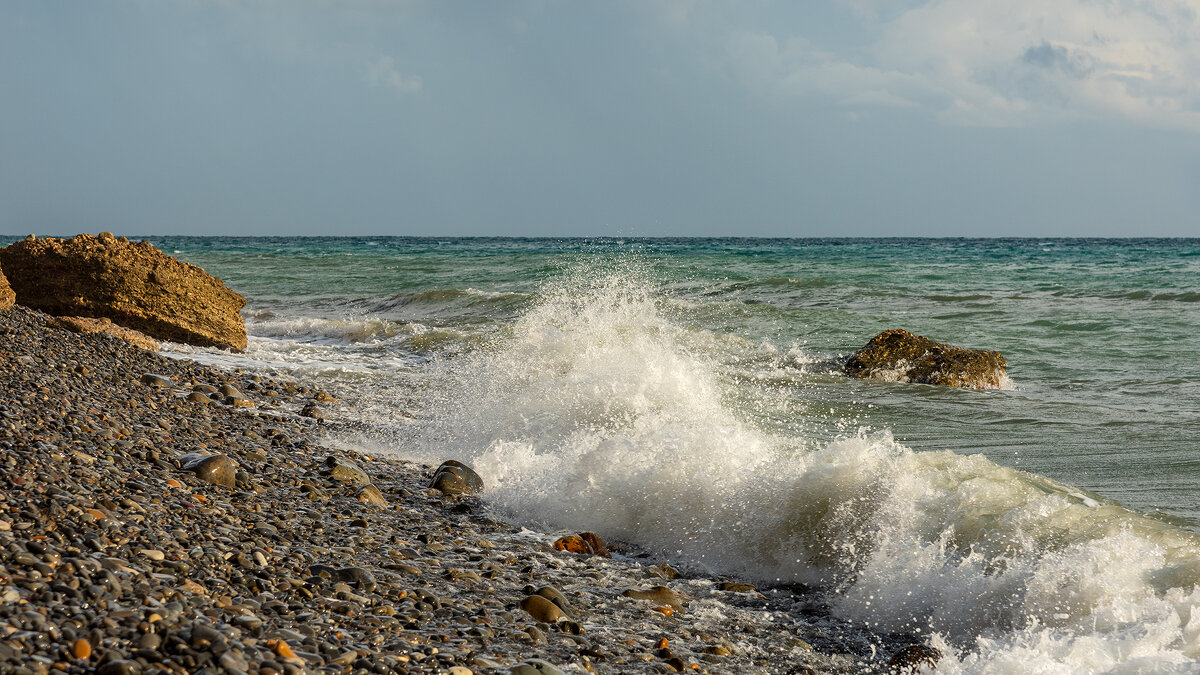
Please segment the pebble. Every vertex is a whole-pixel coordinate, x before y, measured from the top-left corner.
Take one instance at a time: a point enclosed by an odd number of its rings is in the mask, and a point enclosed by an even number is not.
[[[526,612],[537,621],[543,623],[555,623],[564,618],[564,612],[550,600],[540,595],[530,595],[521,600],[519,608]]]
[[[75,641],[72,646],[72,653],[75,658],[82,660],[88,659],[92,653],[91,645],[86,639],[80,638]]]
[[[565,675],[564,671],[561,670],[545,660],[535,658],[524,661],[516,665],[510,671],[512,675]]]
[[[687,601],[687,600],[670,589],[663,586],[656,586],[649,589],[629,589],[624,591],[623,596],[631,598],[649,601],[657,605],[668,607],[675,611],[682,611]]]
[[[447,460],[436,469],[429,487],[451,495],[468,494],[476,494],[483,491],[484,485],[481,477],[470,467],[455,460]]]
[[[183,456],[183,468],[194,473],[200,480],[230,488],[236,487],[236,480],[237,470],[236,466],[230,458],[221,454],[210,455],[193,454]]]
[[[341,458],[314,435],[319,427],[293,413],[320,398],[313,387],[232,371],[221,371],[135,348],[108,336],[79,334],[47,328],[45,316],[16,306],[0,315],[0,480],[0,672],[209,673],[446,673],[665,672],[676,664],[728,673],[789,672],[809,663],[822,672],[858,672],[871,658],[872,641],[849,629],[825,639],[788,608],[815,603],[768,589],[750,599],[719,591],[714,580],[669,577],[669,566],[638,554],[608,559],[554,553],[545,541],[495,519],[484,501],[462,496],[483,490],[483,478],[459,462],[439,467],[469,491],[432,491],[429,468],[385,458]],[[644,591],[644,578],[671,580],[680,608],[691,597],[707,609],[666,617],[647,608],[674,609],[656,593],[643,602],[622,600],[621,589]],[[651,652],[662,637],[670,637],[674,662]],[[211,394],[257,407],[253,410],[209,404]],[[336,419],[319,426],[321,434],[339,434]],[[387,497],[368,511],[359,498]],[[128,386],[149,373],[157,384]],[[801,636],[818,649],[798,649]]]
[[[359,467],[351,461],[330,456],[325,463],[325,467],[328,475],[338,481],[367,484],[371,482],[370,477]]]
[[[357,492],[356,497],[359,501],[367,504],[384,507],[388,507],[388,502],[379,489],[373,485],[366,485]]]

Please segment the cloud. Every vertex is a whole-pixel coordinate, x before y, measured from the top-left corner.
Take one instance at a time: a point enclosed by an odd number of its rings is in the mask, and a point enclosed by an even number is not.
[[[851,34],[789,33],[777,27],[734,27],[718,37],[727,71],[747,87],[767,95],[819,99],[840,106],[867,109],[874,107],[916,107],[954,125],[1027,126],[1073,119],[1124,119],[1146,126],[1200,131],[1200,29],[1195,0],[930,0],[900,3],[881,0],[839,0],[834,4],[855,23]]]
[[[423,88],[423,82],[420,76],[402,73],[397,69],[394,59],[387,57],[380,57],[368,65],[367,72],[367,82],[373,86],[391,89],[401,94],[408,95],[414,95],[420,93]]]

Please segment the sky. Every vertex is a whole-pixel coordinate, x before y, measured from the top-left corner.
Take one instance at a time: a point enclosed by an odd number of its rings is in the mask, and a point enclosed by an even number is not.
[[[804,2],[665,0],[427,2],[416,0],[0,0],[0,235],[77,233],[238,235],[735,236],[1200,236],[1200,0],[808,0]]]

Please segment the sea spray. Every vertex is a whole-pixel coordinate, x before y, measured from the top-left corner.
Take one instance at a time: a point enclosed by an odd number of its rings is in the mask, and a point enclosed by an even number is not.
[[[628,268],[606,273],[583,269],[556,282],[492,345],[446,363],[447,394],[405,453],[430,460],[454,457],[471,462],[488,481],[487,500],[519,521],[595,531],[695,566],[767,582],[808,582],[827,590],[836,613],[877,630],[923,634],[952,654],[941,665],[947,672],[1009,672],[1018,663],[1025,672],[1135,672],[1191,668],[1200,652],[1200,597],[1194,589],[1200,574],[1200,548],[1194,535],[1053,481],[997,465],[980,455],[910,451],[885,432],[861,431],[826,443],[755,422],[762,417],[738,405],[749,400],[718,354],[704,351],[722,340],[704,340],[666,313],[648,284]]]

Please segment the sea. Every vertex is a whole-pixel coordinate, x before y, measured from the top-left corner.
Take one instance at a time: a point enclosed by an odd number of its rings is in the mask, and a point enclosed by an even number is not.
[[[342,393],[354,435],[336,440],[356,449],[434,463],[454,457],[472,465],[485,478],[485,502],[513,523],[533,528],[592,530],[689,569],[782,585],[804,584],[826,595],[835,616],[881,633],[910,633],[946,652],[939,673],[1200,673],[1200,239],[640,239],[151,237],[167,253],[202,267],[247,297],[248,348],[240,354],[168,345],[170,353],[210,363],[301,377]],[[880,332],[898,327],[954,345],[1000,351],[1008,361],[1008,379],[1000,389],[978,390],[846,378],[838,363]]]

